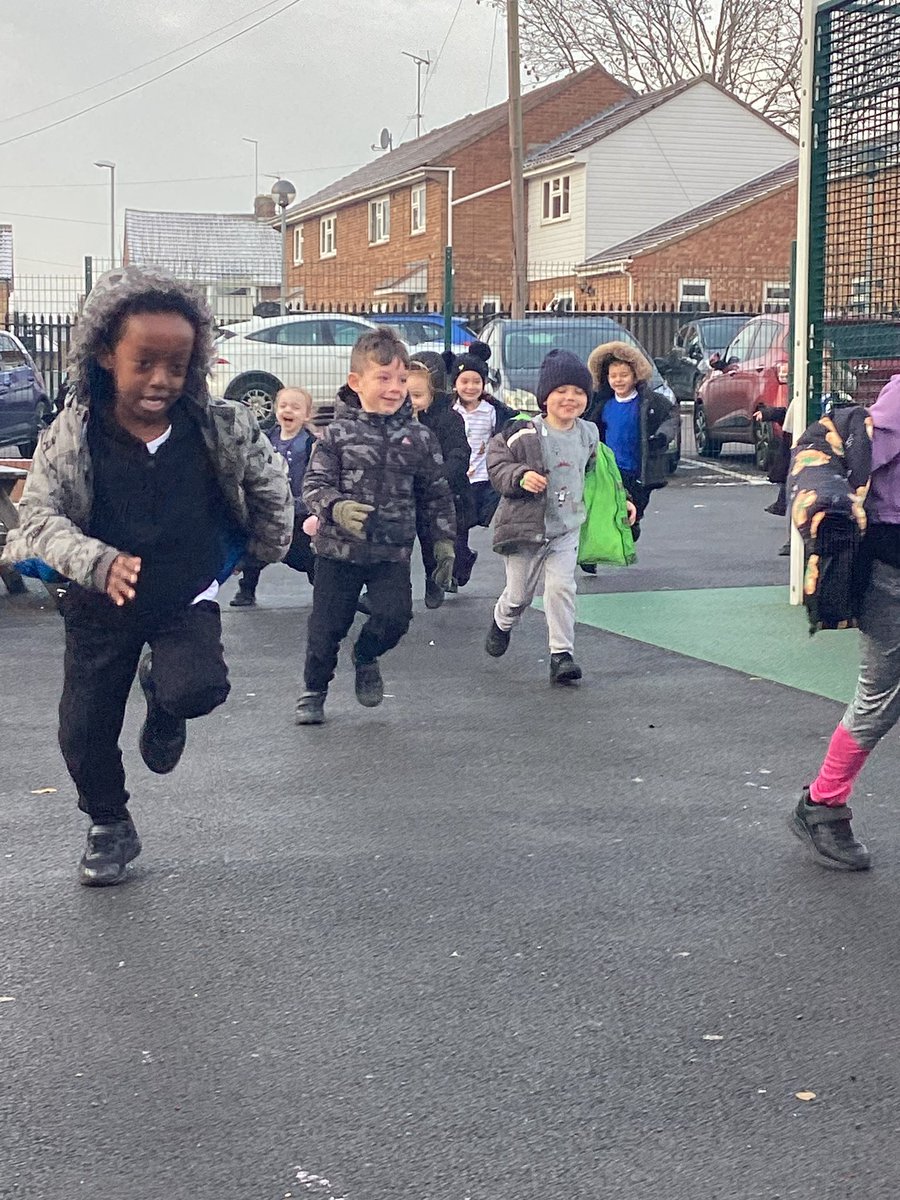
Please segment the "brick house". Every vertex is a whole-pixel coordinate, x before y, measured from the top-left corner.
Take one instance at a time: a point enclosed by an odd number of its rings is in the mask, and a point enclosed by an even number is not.
[[[508,293],[512,255],[507,104],[502,103],[407,142],[294,205],[287,213],[289,302],[295,307],[343,304],[400,306],[439,305],[442,299],[444,255],[450,221],[455,255],[455,293],[457,302],[479,306],[499,299],[498,292]],[[522,100],[525,152],[547,142],[592,115],[634,94],[598,65],[528,92]]]
[[[11,293],[13,289],[13,231],[11,225],[0,225],[0,322],[7,320],[9,315],[9,302]]]
[[[225,323],[252,316],[254,307],[261,301],[279,299],[282,266],[280,233],[269,224],[274,216],[274,201],[269,197],[257,197],[255,214],[219,214],[152,211],[125,209],[124,262],[162,267],[184,281],[199,285],[204,291],[217,319]]]
[[[579,305],[656,307],[663,306],[688,311],[736,305],[766,308],[784,307],[790,288],[791,243],[796,236],[798,166],[796,160],[784,164],[720,196],[641,233],[611,245],[579,264],[570,283]]]

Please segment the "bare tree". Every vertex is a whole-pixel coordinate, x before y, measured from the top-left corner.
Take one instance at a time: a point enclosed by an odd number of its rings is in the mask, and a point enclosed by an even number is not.
[[[538,80],[597,63],[641,93],[653,90],[705,74],[781,125],[796,126],[799,107],[801,0],[545,0],[523,0],[520,7],[522,56],[528,72]],[[489,0],[498,7],[505,8],[505,0]]]

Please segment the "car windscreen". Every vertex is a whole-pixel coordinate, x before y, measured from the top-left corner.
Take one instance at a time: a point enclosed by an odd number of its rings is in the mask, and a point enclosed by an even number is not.
[[[721,353],[727,348],[738,333],[749,320],[747,316],[728,316],[701,320],[698,324],[701,328],[704,343],[709,353]]]
[[[849,321],[845,324],[826,324],[825,337],[833,348],[834,357],[840,360],[867,359],[900,359],[900,324]]]
[[[537,370],[551,349],[564,349],[575,352],[584,362],[597,346],[607,341],[619,340],[642,349],[631,334],[612,320],[595,321],[571,322],[557,321],[542,323],[529,323],[504,330],[503,359],[509,371],[532,371]]]

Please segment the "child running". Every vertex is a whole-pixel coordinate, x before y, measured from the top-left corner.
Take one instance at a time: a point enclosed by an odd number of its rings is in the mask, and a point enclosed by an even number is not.
[[[291,545],[283,560],[286,565],[299,572],[305,572],[310,583],[314,580],[315,560],[309,535],[303,530],[303,522],[310,515],[302,499],[302,483],[315,435],[310,431],[313,409],[312,396],[302,388],[290,387],[280,390],[276,396],[275,411],[276,426],[266,433],[274,448],[287,463],[289,483],[294,501],[294,524]],[[229,604],[233,607],[247,607],[256,605],[256,591],[261,572],[267,564],[264,560],[245,554],[237,593]]]
[[[161,775],[175,769],[186,743],[186,720],[205,715],[224,702],[229,692],[216,593],[244,547],[261,561],[278,561],[290,545],[293,511],[286,473],[248,408],[208,397],[206,378],[212,347],[212,317],[204,302],[187,287],[158,272],[130,266],[102,277],[83,309],[69,366],[74,386],[61,413],[42,435],[19,509],[20,523],[7,539],[5,561],[38,558],[72,582],[61,603],[66,642],[59,742],[78,795],[78,807],[92,819],[78,878],[87,887],[119,884],[142,845],[129,811],[119,739],[130,687],[137,672],[148,709],[140,736],[140,752],[148,768]]]
[[[596,347],[589,356],[588,364],[594,380],[595,392],[586,419],[597,426],[601,439],[613,452],[627,492],[636,506],[637,518],[632,528],[634,542],[640,537],[640,524],[653,490],[667,486],[668,445],[678,432],[679,412],[665,397],[648,386],[654,369],[637,347],[624,342],[609,342]]]
[[[378,658],[397,644],[408,629],[412,616],[410,561],[418,508],[423,510],[434,547],[436,584],[446,590],[452,578],[456,527],[452,500],[437,442],[425,426],[414,420],[407,398],[409,359],[405,345],[392,330],[383,327],[364,333],[353,347],[347,386],[339,395],[335,418],[314,447],[304,481],[303,498],[319,524],[313,540],[317,558],[312,611],[309,621],[303,693],[296,704],[296,724],[321,725],[328,686],[334,675],[340,645],[352,625],[362,587],[366,586],[370,613],[354,645],[355,687],[358,703],[371,708],[382,703],[383,685]]]
[[[462,416],[470,449],[469,479],[471,483],[474,512],[473,525],[489,526],[496,510],[499,498],[488,477],[487,456],[488,443],[516,414],[514,410],[502,404],[486,391],[487,363],[492,352],[487,344],[477,341],[470,344],[467,353],[457,357],[450,371],[449,381],[455,393],[454,409]],[[457,533],[455,582],[460,588],[469,582],[478,553],[469,547],[469,527]]]
[[[594,460],[599,439],[595,425],[580,419],[586,409],[593,382],[588,367],[574,354],[565,350],[552,350],[542,362],[536,394],[542,415],[530,420],[514,421],[492,440],[488,452],[488,468],[491,481],[501,495],[494,534],[494,549],[505,556],[506,586],[496,604],[484,648],[491,657],[501,657],[508,649],[511,631],[533,599],[540,577],[544,575],[544,606],[549,634],[551,684],[570,685],[582,679],[582,670],[574,660],[576,569],[580,530],[586,515],[583,497],[585,475]],[[635,508],[629,504],[629,520],[634,520]]]
[[[433,372],[427,363],[417,359],[411,362],[408,378],[408,391],[414,414],[420,423],[430,430],[439,443],[446,475],[453,496],[456,515],[457,532],[468,529],[474,518],[468,474],[470,451],[462,418],[452,409],[450,398],[434,391]],[[433,577],[437,566],[429,523],[424,509],[417,508],[417,530],[426,577],[425,594],[425,606],[435,610],[443,603],[445,593]]]

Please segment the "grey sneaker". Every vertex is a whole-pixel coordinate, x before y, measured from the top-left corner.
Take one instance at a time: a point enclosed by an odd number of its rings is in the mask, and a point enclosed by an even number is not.
[[[492,657],[499,658],[505,654],[509,646],[511,631],[501,630],[493,618],[485,642],[485,652]]]
[[[355,691],[358,702],[365,707],[376,707],[382,703],[384,694],[383,681],[378,661],[359,663],[354,650],[353,659],[355,670]]]
[[[790,818],[790,827],[793,833],[806,844],[818,864],[831,869],[856,871],[867,870],[871,867],[871,857],[865,845],[856,839],[851,828],[852,811],[846,804],[838,806],[828,806],[811,802],[808,788],[804,788],[797,805]]]
[[[295,717],[295,725],[319,725],[325,722],[324,705],[327,692],[305,691],[297,701]]]
[[[550,670],[551,684],[570,685],[582,680],[582,670],[573,659],[572,654],[568,652],[559,652],[551,655],[550,664]]]
[[[92,887],[113,886],[125,879],[127,863],[139,855],[142,847],[139,836],[130,816],[122,820],[107,824],[92,824],[88,831],[86,848],[79,864],[78,879],[82,885]]]

